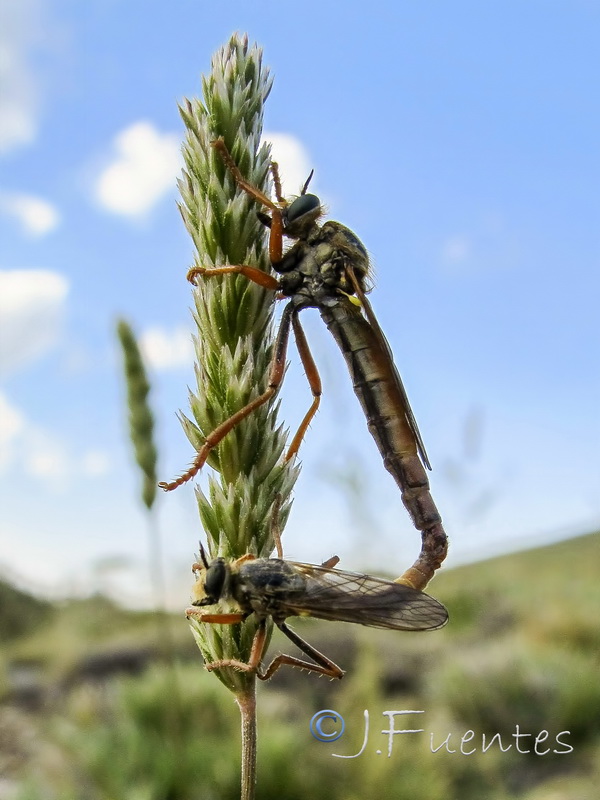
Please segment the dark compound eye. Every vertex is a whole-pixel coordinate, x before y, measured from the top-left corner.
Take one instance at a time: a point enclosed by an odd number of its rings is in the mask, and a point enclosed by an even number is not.
[[[206,572],[204,588],[207,598],[210,602],[215,603],[218,601],[222,594],[227,571],[223,559],[217,559],[211,563]]]
[[[289,224],[293,223],[303,216],[319,209],[320,207],[320,200],[316,195],[310,194],[305,194],[294,200],[286,210],[286,215],[287,223]]]

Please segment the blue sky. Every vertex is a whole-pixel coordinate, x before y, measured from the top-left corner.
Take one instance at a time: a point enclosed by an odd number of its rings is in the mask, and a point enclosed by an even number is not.
[[[288,192],[295,192],[311,166],[316,169],[315,187],[336,218],[357,232],[373,257],[377,282],[371,300],[390,341],[433,464],[432,490],[452,538],[450,564],[594,529],[600,519],[600,393],[597,314],[600,269],[598,60],[600,4],[592,0],[473,2],[344,2],[274,3],[142,2],[138,0],[22,0],[3,9],[0,30],[2,93],[0,104],[0,288],[1,332],[0,457],[2,508],[0,564],[5,573],[40,591],[84,592],[102,585],[137,603],[146,596],[145,529],[127,441],[115,318],[124,314],[141,334],[151,364],[161,455],[161,476],[168,480],[190,461],[190,448],[174,416],[187,402],[191,294],[184,277],[193,253],[175,205],[182,130],[176,103],[200,92],[200,74],[209,70],[211,55],[237,30],[261,44],[276,80],[266,110],[266,132],[274,135]],[[317,315],[305,312],[305,325],[324,380],[325,398],[301,453],[304,468],[285,542],[288,557],[317,562],[337,551],[346,567],[405,569],[418,549],[418,540],[361,417],[339,354]],[[160,516],[175,605],[187,602],[182,587],[200,532],[191,486],[160,499]],[[294,429],[311,399],[294,354],[282,395],[284,419]],[[106,567],[112,556],[123,560],[121,571]]]

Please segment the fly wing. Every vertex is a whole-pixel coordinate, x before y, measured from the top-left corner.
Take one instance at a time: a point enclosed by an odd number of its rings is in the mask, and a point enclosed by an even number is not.
[[[432,469],[417,423],[409,402],[402,380],[394,362],[392,350],[379,324],[373,309],[352,269],[348,269],[349,276],[368,322],[384,353],[388,355],[397,386],[403,405],[407,421],[416,441],[418,452],[425,467],[430,470]]]
[[[291,564],[304,577],[304,591],[293,597],[281,598],[280,607],[287,615],[310,616],[321,619],[351,622],[373,627],[401,630],[432,630],[444,626],[448,619],[448,612],[442,604],[428,595],[402,584],[361,574],[300,563]]]

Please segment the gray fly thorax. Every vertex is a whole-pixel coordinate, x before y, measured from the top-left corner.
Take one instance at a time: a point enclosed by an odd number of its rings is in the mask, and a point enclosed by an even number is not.
[[[364,246],[352,231],[338,222],[330,221],[320,227],[315,224],[307,237],[298,241],[284,256],[277,269],[281,276],[282,294],[291,298],[297,308],[328,306],[334,304],[340,296],[340,291],[352,293],[354,288],[347,284],[346,267],[351,266],[359,280],[368,272],[368,255]]]
[[[235,591],[236,600],[244,610],[256,612],[258,616],[272,616],[277,619],[281,601],[290,599],[305,592],[305,579],[303,575],[286,561],[279,559],[257,559],[245,563],[240,567],[237,577]]]

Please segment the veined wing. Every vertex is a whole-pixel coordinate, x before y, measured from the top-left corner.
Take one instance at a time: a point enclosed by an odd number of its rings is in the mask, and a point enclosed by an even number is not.
[[[357,296],[361,304],[368,322],[383,351],[389,358],[390,367],[396,381],[397,387],[403,403],[405,415],[416,442],[418,451],[425,467],[430,470],[432,469],[415,417],[410,405],[406,391],[399,373],[394,361],[392,350],[379,324],[373,309],[352,269],[347,267],[348,274]]]
[[[367,575],[301,563],[287,562],[303,576],[305,582],[304,591],[294,596],[278,598],[280,609],[289,615],[308,616],[329,620],[346,621],[374,627],[402,630],[432,630],[444,626],[448,619],[448,612],[442,604],[428,595],[405,585]]]

